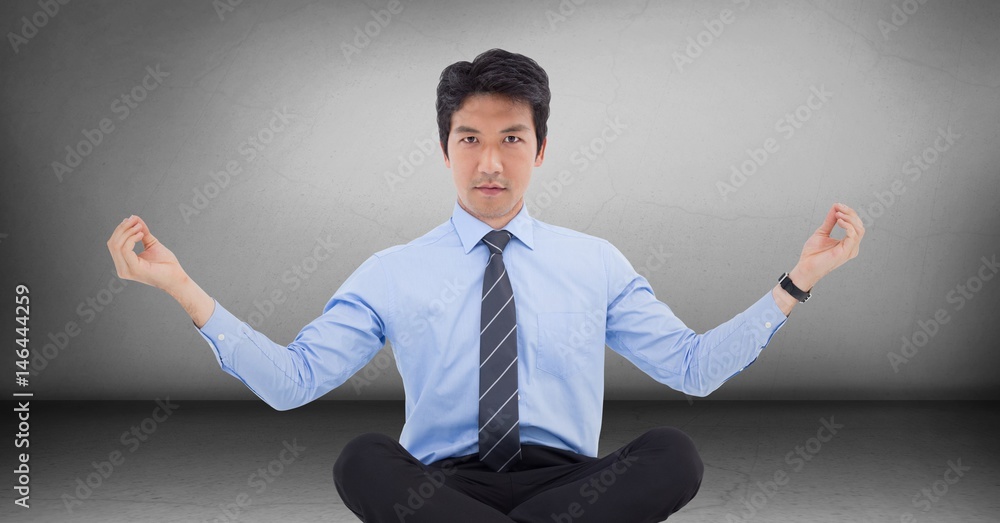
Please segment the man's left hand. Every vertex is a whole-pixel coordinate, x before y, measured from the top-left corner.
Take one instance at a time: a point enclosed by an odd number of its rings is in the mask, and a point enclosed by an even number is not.
[[[790,273],[790,278],[800,289],[809,290],[823,277],[847,261],[858,255],[860,243],[865,231],[862,221],[856,211],[841,203],[835,203],[830,209],[823,223],[805,243],[799,261]],[[830,237],[835,224],[847,231],[845,237],[839,240]]]

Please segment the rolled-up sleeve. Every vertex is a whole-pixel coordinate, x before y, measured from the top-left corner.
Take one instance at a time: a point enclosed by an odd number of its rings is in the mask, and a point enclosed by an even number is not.
[[[775,302],[770,289],[754,303],[731,319],[702,334],[698,334],[684,324],[665,303],[657,299],[647,279],[638,273],[620,251],[610,243],[606,243],[604,255],[608,277],[608,307],[606,331],[606,344],[657,381],[692,396],[706,396],[755,361],[758,356],[787,318]]]
[[[373,254],[348,277],[323,308],[323,314],[302,328],[293,341],[286,346],[277,344],[236,317],[216,301],[214,310],[209,319],[198,331],[210,346],[223,371],[239,379],[259,397],[276,410],[288,410],[310,402],[342,384],[371,360],[385,344],[385,322],[391,310],[387,276],[378,257]]]

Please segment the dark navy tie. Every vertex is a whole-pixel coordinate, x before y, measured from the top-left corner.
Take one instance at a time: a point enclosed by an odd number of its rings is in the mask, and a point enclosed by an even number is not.
[[[492,230],[483,237],[483,242],[489,247],[491,254],[485,271],[482,302],[480,352],[479,459],[492,469],[502,473],[519,461],[521,452],[518,424],[517,331],[512,287],[501,254],[512,237],[506,230]]]

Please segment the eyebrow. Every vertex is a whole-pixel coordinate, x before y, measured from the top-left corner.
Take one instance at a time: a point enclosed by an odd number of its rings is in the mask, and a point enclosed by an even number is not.
[[[498,132],[501,134],[521,131],[526,131],[530,129],[529,127],[523,124],[516,124]],[[455,129],[454,133],[470,133],[481,134],[478,130],[464,125],[460,125]]]

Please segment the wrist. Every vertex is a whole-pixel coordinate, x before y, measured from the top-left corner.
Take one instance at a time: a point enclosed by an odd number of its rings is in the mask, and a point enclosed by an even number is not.
[[[177,301],[188,314],[197,328],[202,328],[214,312],[215,304],[215,300],[209,295],[191,278],[184,274],[183,278],[179,279],[177,283],[164,290]]]
[[[170,283],[163,285],[161,289],[176,300],[180,301],[181,297],[190,294],[193,287],[198,285],[183,271],[179,276],[173,279]]]
[[[776,304],[786,317],[788,317],[793,307],[800,302],[778,285],[775,285],[772,289],[772,296]]]
[[[810,274],[797,265],[788,273],[788,276],[794,285],[803,291],[810,292],[820,278]]]

